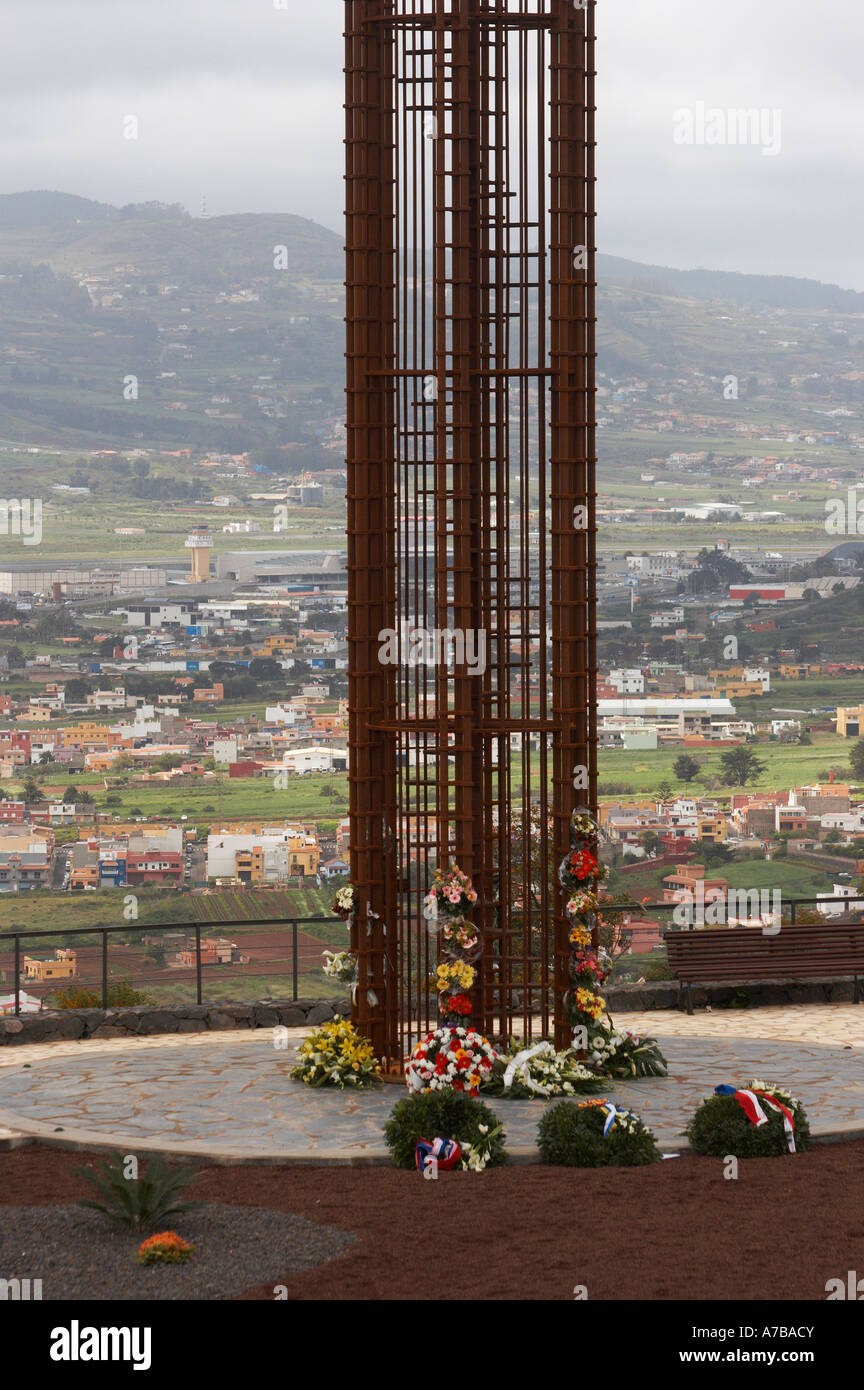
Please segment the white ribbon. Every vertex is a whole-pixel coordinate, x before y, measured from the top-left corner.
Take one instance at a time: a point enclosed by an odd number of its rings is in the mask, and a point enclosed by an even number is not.
[[[542,1053],[555,1055],[554,1045],[547,1041],[542,1041],[529,1048],[521,1050],[509,1063],[505,1071],[503,1081],[504,1089],[510,1089],[517,1072],[520,1080],[527,1088],[536,1094],[549,1095],[549,1089],[534,1081],[530,1076],[527,1064],[534,1057]]]
[[[606,1116],[603,1132],[603,1136],[607,1137],[610,1132],[614,1128],[618,1118],[623,1118],[628,1117],[633,1113],[623,1109],[619,1109],[613,1102],[608,1102],[600,1109]]]
[[[752,1091],[741,1087],[741,1094],[748,1097],[753,1107],[756,1118],[754,1123],[757,1128],[768,1123],[768,1117],[765,1113],[760,1102],[760,1098]]]
[[[794,1128],[790,1121],[789,1115],[777,1104],[773,1098],[766,1095],[762,1098],[767,1105],[782,1115],[788,1150],[791,1154],[795,1154],[796,1150],[794,1134]]]

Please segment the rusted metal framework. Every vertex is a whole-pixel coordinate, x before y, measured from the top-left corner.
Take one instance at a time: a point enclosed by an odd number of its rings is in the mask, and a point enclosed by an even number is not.
[[[422,901],[436,868],[460,867],[473,878],[482,943],[472,1016],[494,1037],[554,1035],[566,1042],[567,922],[554,870],[568,848],[570,814],[596,801],[594,378],[594,0],[346,0],[346,114],[348,494],[351,875],[360,901],[352,929],[360,970],[353,1016],[380,1054],[397,1062],[421,1030],[436,1026],[433,975],[438,946],[422,917]]]

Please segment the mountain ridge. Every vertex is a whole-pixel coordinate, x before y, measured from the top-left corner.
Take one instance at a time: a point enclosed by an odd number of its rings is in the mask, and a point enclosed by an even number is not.
[[[342,235],[312,220],[292,213],[237,213],[195,219],[180,205],[155,202],[133,203],[122,207],[55,190],[32,190],[0,194],[0,269],[5,258],[26,256],[26,246],[4,245],[15,240],[15,232],[41,230],[52,235],[33,239],[31,260],[45,259],[58,273],[71,273],[77,247],[82,259],[98,266],[101,242],[110,237],[105,260],[128,253],[142,254],[142,234],[162,243],[175,231],[178,246],[199,254],[208,243],[212,249],[234,257],[238,272],[258,264],[268,240],[284,226],[292,234],[288,252],[309,257],[308,273],[342,279]],[[788,275],[767,275],[702,267],[686,269],[640,262],[599,251],[597,259],[598,280],[602,286],[612,284],[707,301],[719,300],[740,305],[864,314],[864,293],[827,282]],[[243,244],[246,237],[256,244],[253,256],[248,255],[252,247]],[[163,268],[157,256],[153,266],[154,272]],[[67,231],[56,245],[58,231],[63,227]]]

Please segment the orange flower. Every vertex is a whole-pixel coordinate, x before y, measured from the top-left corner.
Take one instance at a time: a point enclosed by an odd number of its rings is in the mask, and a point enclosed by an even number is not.
[[[191,1256],[195,1247],[186,1241],[173,1230],[156,1234],[143,1241],[137,1252],[137,1263],[142,1264],[169,1263],[185,1263]]]

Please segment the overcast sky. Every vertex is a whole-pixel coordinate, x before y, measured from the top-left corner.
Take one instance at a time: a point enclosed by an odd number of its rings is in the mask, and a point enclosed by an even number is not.
[[[864,140],[864,6],[842,0],[625,0],[598,0],[599,247],[606,252],[661,264],[803,275],[864,290]],[[3,0],[0,9],[0,192],[54,188],[117,204],[152,199],[181,202],[197,216],[204,195],[210,215],[248,211],[294,212],[342,230],[342,0],[287,0],[287,10],[268,0]],[[701,103],[708,109],[762,108],[781,112],[779,153],[765,156],[759,146],[675,143],[675,112]],[[138,141],[123,139],[123,119],[132,114],[141,122]],[[765,129],[775,147],[779,128],[773,123]]]

